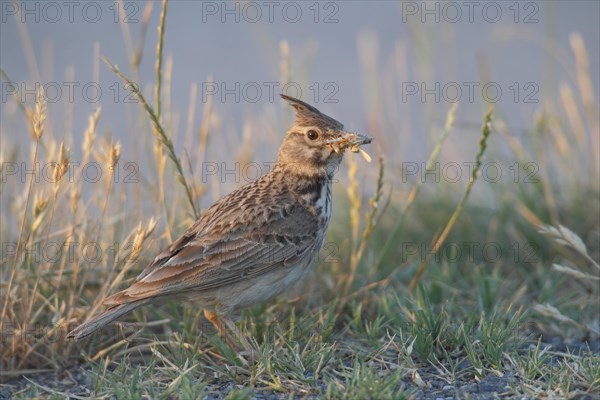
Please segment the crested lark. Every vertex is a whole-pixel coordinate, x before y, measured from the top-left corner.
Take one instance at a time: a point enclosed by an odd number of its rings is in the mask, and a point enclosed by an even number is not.
[[[342,124],[300,100],[281,95],[296,111],[295,124],[289,129],[280,148],[276,163],[269,173],[227,195],[208,208],[192,226],[149,264],[130,287],[107,298],[108,309],[84,323],[68,334],[67,338],[80,339],[87,336],[137,307],[175,296],[187,300],[196,301],[204,310],[205,315],[218,329],[231,345],[235,346],[223,323],[236,335],[244,349],[251,352],[252,348],[230,318],[236,311],[280,294],[300,280],[314,261],[323,244],[332,210],[332,178],[342,159],[345,149],[350,148],[352,152],[362,151],[359,146],[371,142],[371,138],[358,134],[344,131]]]

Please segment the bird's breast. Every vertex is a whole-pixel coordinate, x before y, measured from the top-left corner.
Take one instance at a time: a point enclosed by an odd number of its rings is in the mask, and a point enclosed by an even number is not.
[[[300,202],[305,209],[309,211],[317,220],[320,229],[326,229],[332,212],[332,187],[331,180],[326,179],[325,179],[301,184],[298,192],[300,195]]]

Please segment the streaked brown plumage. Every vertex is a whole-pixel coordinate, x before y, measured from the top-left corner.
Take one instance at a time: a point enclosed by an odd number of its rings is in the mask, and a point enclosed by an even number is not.
[[[338,168],[346,148],[356,151],[361,144],[370,143],[371,139],[361,135],[344,131],[342,124],[300,100],[281,95],[296,111],[295,123],[288,131],[279,152],[276,164],[269,173],[223,197],[204,212],[192,227],[160,254],[144,270],[130,287],[105,299],[107,310],[84,323],[68,334],[68,338],[79,339],[87,336],[123,315],[140,306],[174,296],[195,301],[203,308],[207,317],[233,345],[221,322],[234,332],[246,350],[251,351],[248,343],[237,329],[231,318],[240,309],[264,301],[281,293],[300,280],[315,259],[324,241],[331,212],[331,178]]]

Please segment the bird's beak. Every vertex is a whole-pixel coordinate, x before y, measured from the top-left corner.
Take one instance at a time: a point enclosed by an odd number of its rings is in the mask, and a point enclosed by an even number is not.
[[[331,139],[326,142],[330,145],[335,152],[339,152],[344,149],[349,147],[351,151],[356,153],[360,151],[364,158],[369,162],[371,161],[371,157],[363,150],[359,147],[362,145],[371,143],[373,139],[364,135],[358,133],[342,131],[337,138]]]

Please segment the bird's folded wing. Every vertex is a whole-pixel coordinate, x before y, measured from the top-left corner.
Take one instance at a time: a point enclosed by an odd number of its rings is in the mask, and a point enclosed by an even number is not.
[[[276,206],[267,208],[246,209],[242,216],[253,219],[229,228],[210,219],[202,219],[155,259],[153,263],[146,268],[131,287],[107,299],[106,304],[127,302],[190,290],[198,291],[212,289],[240,282],[298,262],[308,253],[312,252],[316,243],[317,221],[307,210],[299,206],[293,207]]]

